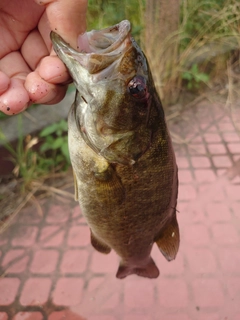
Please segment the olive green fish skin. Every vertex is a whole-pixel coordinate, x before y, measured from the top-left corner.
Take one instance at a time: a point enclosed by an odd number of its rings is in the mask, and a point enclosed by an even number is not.
[[[91,237],[92,245],[100,252],[108,254],[112,248],[121,258],[121,262],[117,275],[119,279],[131,274],[152,278],[156,278],[159,273],[157,268],[150,256],[152,247],[155,241],[163,254],[169,261],[175,258],[179,245],[179,234],[176,216],[177,195],[178,189],[177,167],[170,137],[167,129],[162,106],[154,85],[149,67],[145,57],[141,50],[127,33],[123,52],[118,63],[111,72],[109,81],[106,77],[94,81],[88,80],[85,72],[82,67],[76,72],[79,62],[66,59],[65,55],[58,51],[60,47],[58,38],[52,38],[55,50],[67,66],[77,86],[76,98],[69,113],[69,150],[76,182],[76,194],[83,212],[91,230]],[[134,96],[129,89],[129,83],[132,79],[144,79],[146,86],[144,98]],[[91,74],[95,75],[98,65]],[[102,65],[109,65],[107,59]],[[111,55],[110,59],[114,61]]]

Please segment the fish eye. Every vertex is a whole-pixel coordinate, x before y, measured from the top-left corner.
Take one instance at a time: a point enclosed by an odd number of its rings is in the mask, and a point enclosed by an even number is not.
[[[142,99],[146,97],[147,91],[146,81],[144,77],[140,76],[135,76],[128,84],[128,89],[130,94],[134,97],[138,99]]]

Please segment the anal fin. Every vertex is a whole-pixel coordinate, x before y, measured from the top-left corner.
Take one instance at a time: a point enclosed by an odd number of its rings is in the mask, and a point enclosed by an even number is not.
[[[150,257],[148,262],[145,266],[141,267],[131,267],[133,266],[126,264],[128,263],[121,262],[116,275],[117,278],[122,279],[128,276],[128,275],[135,274],[142,277],[151,278],[157,278],[159,275],[159,271],[155,263],[151,257]]]
[[[101,241],[93,234],[92,229],[91,232],[91,243],[94,248],[101,253],[107,254],[110,253],[111,249],[110,247]]]
[[[164,256],[168,261],[174,260],[176,256],[179,248],[180,238],[178,223],[176,218],[176,214],[175,214],[171,221],[161,232],[157,237],[155,241],[158,247]]]

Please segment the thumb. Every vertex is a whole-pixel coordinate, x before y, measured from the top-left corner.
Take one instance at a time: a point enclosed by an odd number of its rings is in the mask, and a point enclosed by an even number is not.
[[[77,39],[78,35],[84,33],[86,30],[86,20],[87,6],[88,0],[35,0],[36,3],[46,7],[46,13],[50,26],[51,30],[54,30],[74,48],[77,49]]]

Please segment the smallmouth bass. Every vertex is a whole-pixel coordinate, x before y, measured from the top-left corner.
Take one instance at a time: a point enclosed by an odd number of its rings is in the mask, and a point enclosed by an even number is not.
[[[158,278],[159,270],[150,255],[154,242],[168,261],[175,259],[179,246],[180,239],[176,213],[178,186],[177,166],[160,99],[156,91],[146,57],[131,36],[131,26],[129,21],[125,20],[116,25],[99,31],[94,30],[81,35],[78,40],[79,51],[74,50],[55,32],[50,33],[55,52],[67,67],[77,88],[75,100],[70,110],[68,119],[69,133],[69,148],[75,181],[75,193],[91,231],[91,244],[99,252],[107,254],[113,249],[121,258],[120,266],[116,274],[117,278],[123,278],[131,274],[136,274],[143,277]]]

